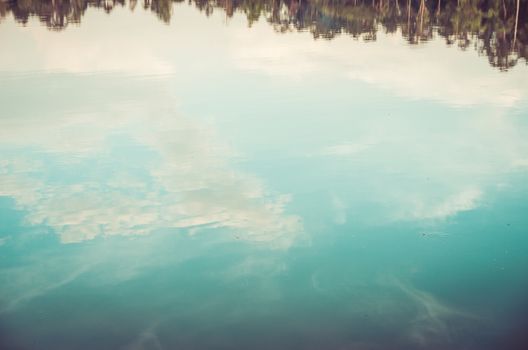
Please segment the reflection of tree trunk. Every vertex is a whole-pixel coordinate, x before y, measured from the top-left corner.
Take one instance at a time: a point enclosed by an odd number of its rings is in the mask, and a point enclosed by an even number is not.
[[[504,19],[505,18],[507,18],[507,10],[505,4],[505,0],[502,0],[503,10]]]
[[[410,30],[411,32],[410,25],[410,0],[408,0],[407,3],[407,23],[408,27],[409,37],[410,39]]]
[[[441,4],[441,0],[438,0],[437,11],[437,16],[440,15]]]
[[[423,23],[423,18],[425,7],[425,0],[421,0],[419,11],[420,18],[419,35],[420,37],[422,33]]]
[[[399,0],[395,0],[397,11],[399,16],[401,13],[399,4]]]
[[[514,49],[515,48],[516,40],[518,25],[519,12],[520,4],[520,0],[517,0],[516,17],[515,21],[514,36],[512,48]]]

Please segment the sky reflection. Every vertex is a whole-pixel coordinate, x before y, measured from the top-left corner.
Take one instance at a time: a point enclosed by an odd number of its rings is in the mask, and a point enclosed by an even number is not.
[[[182,7],[173,14],[177,26],[165,27],[146,14],[129,14],[125,9],[113,11],[112,18],[96,11],[87,13],[87,23],[58,34],[39,26],[20,27],[11,22],[2,25],[8,48],[0,66],[5,80],[20,76],[5,92],[8,115],[2,118],[0,134],[5,155],[2,162],[2,194],[14,198],[19,208],[29,211],[28,223],[52,225],[64,242],[77,242],[100,235],[144,234],[163,227],[184,228],[193,232],[201,228],[228,227],[255,241],[284,237],[289,243],[302,228],[301,217],[284,211],[293,193],[278,194],[265,186],[259,176],[232,167],[233,162],[252,164],[265,154],[289,154],[308,175],[317,167],[335,164],[350,177],[351,185],[333,192],[331,201],[339,221],[346,222],[345,208],[375,207],[377,220],[440,220],[474,208],[486,201],[486,191],[506,185],[502,174],[524,170],[528,152],[522,121],[514,112],[525,103],[526,85],[520,66],[518,74],[501,74],[488,68],[475,54],[446,50],[441,43],[432,42],[418,50],[409,50],[396,35],[379,35],[377,41],[367,45],[343,38],[322,42],[313,41],[306,32],[279,36],[264,22],[247,31],[242,16],[234,17],[229,26],[221,26],[221,15],[206,18],[190,7]],[[361,91],[348,103],[339,95],[323,109],[313,109],[313,118],[294,114],[286,98],[302,86],[308,99],[317,92],[317,80],[332,81],[336,88]],[[234,96],[251,101],[266,96],[270,103],[257,102],[256,109],[247,109],[244,116],[229,110]],[[263,88],[252,92],[242,90],[248,79],[266,83],[271,75],[282,95]],[[216,111],[201,111],[200,88],[211,83],[211,101]],[[266,125],[275,108],[288,117],[279,130],[270,130]],[[401,98],[408,103],[377,108],[377,101]],[[51,106],[43,110],[40,105],[14,105],[23,97]],[[110,31],[116,20],[130,24],[131,31]],[[76,100],[76,91],[88,91],[88,99]],[[215,50],[215,64],[209,55],[195,56],[206,50]],[[191,22],[200,23],[190,37],[187,28]],[[324,179],[330,184],[338,180],[330,172]],[[19,75],[41,70],[36,77]],[[244,133],[232,134],[235,123]],[[166,45],[168,40],[177,40],[178,46]],[[318,116],[325,116],[325,124],[317,123]],[[368,199],[357,192],[368,190]],[[383,52],[392,52],[388,61]],[[255,120],[261,113],[269,116]],[[351,184],[360,183],[362,191]],[[97,52],[105,52],[104,61]]]
[[[528,69],[520,63],[504,72],[494,69],[476,51],[451,48],[435,36],[420,38],[421,45],[411,45],[401,25],[389,34],[377,30],[375,41],[364,42],[339,34],[331,40],[314,40],[314,31],[278,31],[277,22],[253,21],[248,29],[248,14],[215,11],[207,17],[193,6],[175,5],[168,25],[146,12],[117,7],[109,14],[89,6],[82,11],[82,23],[53,32],[30,16],[25,26],[6,15],[0,25],[0,201],[0,344],[9,348],[118,349],[185,348],[208,349],[520,349],[524,335],[527,281],[526,230],[528,151]]]

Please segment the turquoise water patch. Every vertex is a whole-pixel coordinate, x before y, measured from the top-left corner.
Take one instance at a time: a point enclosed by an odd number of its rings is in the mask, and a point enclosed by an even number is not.
[[[105,5],[106,13],[90,2],[82,11],[68,2],[69,15],[48,16],[48,6],[25,6],[29,17],[23,26],[18,2],[8,2],[1,15],[0,36],[7,49],[0,59],[0,349],[525,349],[527,297],[528,125],[527,67],[522,64],[523,27],[496,40],[511,46],[510,54],[486,50],[487,60],[474,51],[445,46],[451,28],[443,16],[470,5],[425,5],[438,26],[409,3],[413,33],[403,17],[395,15],[394,30],[368,26],[368,19],[381,19],[381,10],[362,4],[281,3],[279,10],[262,3],[261,20],[217,3],[203,7],[153,1],[145,9]],[[491,45],[483,35],[474,37],[476,45]],[[353,24],[358,9],[364,21]],[[397,13],[396,3],[385,5]]]

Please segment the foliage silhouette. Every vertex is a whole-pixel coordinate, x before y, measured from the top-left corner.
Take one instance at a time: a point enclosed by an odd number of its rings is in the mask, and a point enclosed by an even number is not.
[[[208,16],[218,9],[224,10],[227,17],[232,17],[236,12],[245,14],[249,26],[263,18],[273,26],[275,30],[282,33],[294,30],[311,32],[314,38],[331,39],[338,35],[347,34],[357,39],[368,41],[376,40],[376,36],[379,29],[389,33],[399,32],[412,45],[429,40],[436,35],[442,37],[448,45],[455,45],[464,50],[472,46],[481,54],[487,57],[491,66],[507,71],[521,60],[528,63],[528,0],[324,0],[188,0],[197,8]],[[99,8],[109,13],[117,6],[127,6],[133,11],[137,6],[137,0],[9,0],[0,3],[0,19],[11,13],[18,22],[25,24],[31,16],[37,16],[42,23],[52,30],[62,30],[72,23],[80,23],[81,19],[88,7]],[[170,22],[173,9],[173,2],[180,2],[184,0],[142,0],[142,6],[156,14],[159,19],[166,23]]]

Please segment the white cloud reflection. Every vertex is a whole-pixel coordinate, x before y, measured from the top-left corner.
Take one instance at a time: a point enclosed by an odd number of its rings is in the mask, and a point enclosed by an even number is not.
[[[470,109],[456,110],[449,109],[430,112],[439,114],[439,118],[425,116],[419,113],[411,115],[394,113],[390,118],[380,112],[367,117],[351,114],[348,125],[339,125],[334,128],[340,142],[320,146],[319,151],[313,150],[308,155],[318,154],[326,164],[339,164],[340,174],[345,173],[351,185],[347,186],[348,192],[340,196],[342,204],[349,207],[349,213],[356,211],[364,214],[365,203],[377,205],[376,213],[372,215],[377,222],[398,221],[428,221],[443,220],[492,202],[497,185],[510,182],[513,174],[523,171],[523,160],[528,152],[528,140],[524,137],[525,129],[520,119],[501,109],[488,109],[480,111]],[[343,181],[342,177],[335,177],[333,181]],[[333,198],[328,203],[335,207]],[[435,108],[427,104],[425,108]],[[345,138],[347,131],[351,136]]]
[[[527,143],[504,112],[526,98],[526,80],[522,74],[500,74],[474,53],[445,48],[442,41],[432,41],[418,48],[404,45],[400,35],[378,34],[376,43],[363,43],[342,35],[330,41],[313,39],[310,33],[277,34],[267,23],[261,22],[248,29],[242,15],[235,16],[227,27],[220,23],[218,13],[208,19],[193,8],[181,6],[174,13],[173,22],[181,25],[164,26],[150,13],[130,13],[125,9],[114,9],[111,20],[101,11],[88,11],[82,25],[57,33],[35,25],[21,28],[8,21],[2,25],[7,54],[0,56],[0,71],[17,72],[47,71],[83,74],[110,72],[128,76],[161,74],[160,81],[178,84],[175,77],[201,85],[209,82],[195,77],[197,65],[205,78],[210,71],[239,72],[231,75],[234,81],[250,72],[314,83],[320,77],[357,87],[353,82],[361,81],[406,99],[434,100],[443,105],[494,107],[477,117],[458,118],[448,114],[440,120],[424,115],[403,116],[389,120],[381,115],[351,114],[344,125],[331,118],[334,112],[343,113],[337,107],[321,118],[319,125],[309,125],[302,114],[284,112],[297,128],[317,128],[316,135],[337,135],[323,146],[320,139],[301,145],[300,154],[312,147],[311,158],[335,157],[340,163],[361,156],[363,160],[348,168],[346,176],[356,173],[367,174],[349,181],[364,186],[370,197],[349,198],[344,194],[330,200],[338,224],[350,222],[351,201],[370,200],[391,209],[391,220],[443,219],[474,208],[484,200],[489,183],[479,178],[481,174],[498,174],[504,169],[526,166]],[[129,156],[124,172],[107,165],[105,174],[92,174],[80,183],[60,182],[43,178],[40,173],[48,171],[41,161],[19,155],[7,157],[0,165],[0,194],[14,197],[19,207],[28,210],[28,221],[33,224],[43,223],[55,227],[63,242],[78,242],[101,235],[142,234],[164,227],[183,228],[195,232],[203,227],[224,227],[243,232],[243,238],[254,241],[289,240],[301,229],[300,217],[284,214],[290,195],[270,194],[258,178],[232,168],[233,150],[218,140],[213,127],[188,120],[174,113],[134,110],[139,106],[114,103],[105,116],[88,111],[61,111],[54,117],[41,117],[36,110],[30,118],[5,118],[0,121],[0,141],[10,147],[34,147],[44,153],[57,155],[61,167],[74,167],[90,157],[112,162],[112,156],[106,153],[114,133],[124,133],[153,153],[151,160]],[[274,134],[262,132],[267,142],[279,148],[293,147],[294,128],[287,138],[277,141]],[[116,18],[128,27],[129,31],[110,30]],[[358,130],[356,139],[344,133]],[[147,174],[139,174],[136,168],[145,168]],[[195,95],[200,93],[199,87],[191,86]],[[189,25],[193,35],[181,29]],[[249,134],[260,131],[243,130]],[[427,183],[417,182],[429,178]]]
[[[92,239],[98,236],[144,234],[163,228],[177,228],[198,230],[204,228],[227,228],[237,233],[241,239],[256,242],[272,242],[280,246],[288,246],[302,227],[299,217],[285,214],[285,207],[291,197],[285,195],[274,195],[267,192],[261,182],[255,177],[232,168],[230,164],[236,154],[218,140],[213,128],[205,123],[192,122],[174,113],[151,114],[143,110],[144,117],[136,117],[132,114],[127,122],[119,125],[119,131],[129,130],[126,134],[132,144],[139,144],[140,149],[150,152],[147,160],[128,153],[125,160],[112,154],[112,147],[109,143],[116,128],[115,123],[108,123],[105,116],[86,118],[83,123],[76,124],[76,128],[92,130],[85,135],[88,139],[76,148],[71,144],[66,147],[58,147],[54,133],[38,138],[29,137],[39,132],[40,125],[6,119],[0,120],[2,134],[15,136],[26,148],[37,147],[38,151],[53,156],[58,165],[56,169],[51,169],[30,158],[23,162],[24,156],[18,153],[4,160],[0,172],[0,195],[14,198],[18,208],[28,211],[26,219],[32,225],[44,224],[53,227],[64,244]],[[104,170],[93,164],[86,171],[95,173],[85,176],[77,173],[72,181],[45,175],[51,171],[70,171],[88,162],[95,159]],[[59,134],[70,130],[70,126],[57,117],[49,127]],[[14,146],[9,137],[5,138],[2,146]],[[84,147],[86,143],[93,146],[89,151]]]
[[[422,202],[418,202],[412,207],[412,211],[407,215],[414,219],[434,219],[438,218],[442,219],[459,213],[460,212],[472,210],[476,207],[483,193],[478,189],[469,188],[449,196],[439,203],[431,203],[428,205]]]
[[[490,68],[487,61],[473,52],[461,52],[454,48],[447,48],[443,40],[435,40],[418,47],[411,47],[405,43],[401,33],[387,34],[378,32],[376,41],[367,43],[343,35],[330,40],[313,40],[310,33],[290,33],[286,35],[276,35],[271,27],[262,22],[253,26],[252,31],[242,31],[232,38],[231,48],[233,59],[241,69],[299,80],[305,80],[321,74],[330,74],[368,83],[402,97],[413,99],[429,99],[452,105],[462,106],[482,104],[487,105],[511,106],[526,98],[527,84],[522,74],[502,74],[496,70]]]

